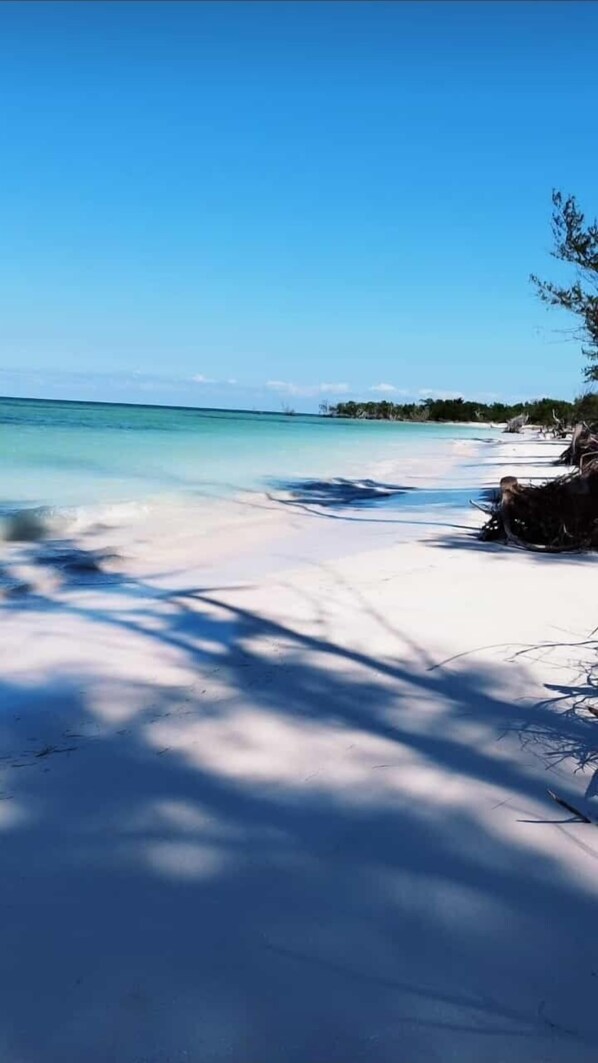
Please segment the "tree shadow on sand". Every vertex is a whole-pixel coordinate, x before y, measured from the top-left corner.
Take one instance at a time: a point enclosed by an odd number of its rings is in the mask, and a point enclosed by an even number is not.
[[[377,481],[335,478],[323,480],[272,480],[268,482],[269,491],[267,496],[272,502],[312,516],[343,521],[418,525],[457,528],[466,526],[429,519],[436,513],[442,516],[450,515],[451,510],[466,507],[471,497],[487,500],[494,492],[486,489],[461,487],[420,488]]]
[[[366,479],[361,480],[342,478],[322,479],[271,480],[268,485],[276,490],[286,492],[290,497],[283,500],[286,504],[316,505],[327,509],[336,509],[351,506],[369,506],[373,503],[386,502],[416,489],[410,487]]]
[[[434,538],[426,539],[427,545],[437,549],[462,552],[473,552],[490,555],[507,563],[515,557],[523,557],[536,564],[548,566],[561,565],[590,566],[598,564],[598,553],[594,551],[566,551],[554,553],[542,550],[525,549],[501,542],[486,542],[480,539],[480,531],[485,519],[481,516],[479,527],[461,526],[456,535],[443,533]]]
[[[576,723],[547,703],[525,709],[501,693],[501,678],[487,667],[438,667],[413,645],[407,657],[381,657],[346,646],[329,632],[310,634],[278,618],[245,607],[230,589],[189,588],[171,593],[121,572],[105,573],[102,560],[65,541],[53,549],[60,596],[33,591],[6,597],[1,622],[30,623],[40,632],[75,622],[91,652],[86,664],[5,679],[1,691],[0,823],[3,855],[0,1044],[2,1063],[167,1063],[325,1063],[408,1063],[453,1057],[463,1061],[593,1061],[598,1028],[594,1016],[596,953],[590,932],[596,896],[585,878],[552,853],[546,831],[568,831],[563,844],[598,868],[591,826],[556,826],[534,761],[503,756],[504,735],[524,732],[531,719],[564,746],[580,738]],[[120,676],[103,657],[106,638],[149,648],[146,677]],[[178,680],[152,681],[151,659],[164,654],[182,670]],[[48,544],[30,546],[28,558],[52,565]]]

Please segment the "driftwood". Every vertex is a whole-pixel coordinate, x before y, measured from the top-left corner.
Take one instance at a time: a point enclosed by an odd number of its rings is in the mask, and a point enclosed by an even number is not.
[[[521,414],[508,421],[503,430],[506,433],[516,434],[520,433],[527,423],[528,419],[528,414]]]
[[[588,459],[598,458],[598,434],[589,427],[583,421],[574,426],[570,444],[554,462],[558,465],[567,465],[580,467],[586,463]]]
[[[552,432],[553,438],[564,438],[568,435],[569,429],[566,423],[563,419],[557,417],[555,410],[552,411],[553,425],[551,430]]]
[[[579,820],[587,824],[593,823],[593,821],[584,813],[549,789],[547,789],[548,795],[559,805],[574,815]]]
[[[598,550],[598,458],[584,462],[580,470],[540,485],[523,485],[513,476],[503,477],[500,483],[500,492],[488,520],[480,532],[482,541],[499,541],[527,550],[557,553],[567,551]]]

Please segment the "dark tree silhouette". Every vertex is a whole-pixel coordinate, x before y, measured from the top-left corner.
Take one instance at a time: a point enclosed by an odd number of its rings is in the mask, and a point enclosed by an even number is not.
[[[453,399],[428,399],[415,403],[397,404],[386,401],[378,402],[358,402],[351,400],[326,407],[325,415],[349,418],[414,421],[453,422],[504,422],[523,414],[527,415],[530,424],[554,427],[555,418],[568,424],[578,419],[577,404],[553,398],[544,398],[530,402],[510,404],[502,402],[485,403],[457,397]],[[584,397],[584,410],[592,408],[594,396]],[[594,419],[593,412],[590,419]]]
[[[554,190],[552,197],[553,206],[552,225],[555,245],[552,256],[576,267],[577,279],[567,287],[548,281],[544,281],[532,274],[531,279],[540,297],[545,303],[565,309],[576,315],[580,323],[580,336],[584,343],[583,352],[592,363],[585,369],[585,378],[591,381],[598,380],[598,225],[596,221],[588,224],[574,196],[563,197],[562,192]]]

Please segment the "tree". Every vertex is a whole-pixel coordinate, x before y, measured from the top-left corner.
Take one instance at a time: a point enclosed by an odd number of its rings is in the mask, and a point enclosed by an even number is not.
[[[595,426],[598,431],[598,393],[586,393],[576,399],[574,407],[575,416],[576,420],[584,422],[591,426]]]
[[[552,224],[555,246],[552,256],[577,268],[577,279],[568,287],[541,280],[535,275],[530,276],[540,298],[547,304],[563,308],[575,314],[580,321],[580,336],[584,342],[583,353],[591,361],[584,374],[587,380],[598,380],[598,225],[596,221],[591,224],[586,223],[585,216],[579,208],[574,196],[563,197],[562,193],[555,190],[552,196],[553,207]]]

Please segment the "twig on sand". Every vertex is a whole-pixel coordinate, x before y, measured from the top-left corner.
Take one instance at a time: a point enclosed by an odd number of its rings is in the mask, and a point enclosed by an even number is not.
[[[547,792],[552,799],[559,805],[571,813],[577,818],[586,823],[590,824],[594,822],[589,817],[549,789],[547,789]]]
[[[493,506],[489,504],[490,505],[483,505],[472,499],[469,499],[469,504],[483,513],[487,516],[493,514]]]

